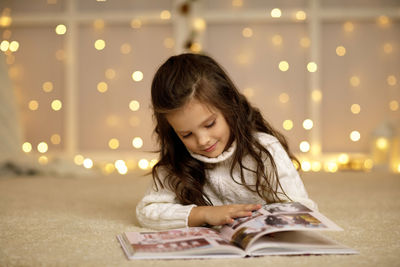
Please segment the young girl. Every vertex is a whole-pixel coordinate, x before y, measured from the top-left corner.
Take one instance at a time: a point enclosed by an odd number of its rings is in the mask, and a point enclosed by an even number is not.
[[[207,225],[216,226],[231,223],[237,218],[249,216],[263,204],[287,201],[298,201],[311,208],[316,208],[315,203],[309,199],[303,184],[292,162],[295,158],[289,149],[285,138],[272,127],[262,116],[259,110],[251,105],[235,86],[221,66],[208,56],[195,54],[182,54],[170,58],[159,68],[154,77],[151,88],[152,103],[156,122],[155,132],[160,146],[160,156],[159,161],[152,170],[153,184],[136,208],[137,219],[144,228],[163,229]]]

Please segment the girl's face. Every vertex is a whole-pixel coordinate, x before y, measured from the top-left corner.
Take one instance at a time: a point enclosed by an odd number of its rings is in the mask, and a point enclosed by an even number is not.
[[[218,156],[228,148],[230,139],[230,128],[221,112],[217,109],[213,109],[197,100],[191,100],[181,108],[166,115],[167,120],[186,147],[191,152],[212,158]]]

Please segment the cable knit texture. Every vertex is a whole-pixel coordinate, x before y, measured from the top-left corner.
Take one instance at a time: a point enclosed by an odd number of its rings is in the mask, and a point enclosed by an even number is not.
[[[191,153],[192,157],[207,163],[215,164],[215,167],[206,171],[207,179],[208,180],[204,188],[205,192],[215,206],[219,205],[234,204],[243,204],[256,203],[265,204],[265,201],[256,194],[248,190],[240,184],[240,173],[238,169],[234,169],[233,176],[233,180],[230,173],[230,168],[232,160],[232,156],[236,149],[236,143],[234,142],[231,147],[216,158],[209,158],[202,155]],[[149,188],[147,192],[136,208],[137,219],[143,227],[155,229],[166,229],[188,227],[188,219],[191,209],[196,205],[182,205],[178,203],[174,192],[166,188],[156,191],[154,185]],[[274,137],[265,133],[257,133],[256,137],[262,145],[266,147],[273,157],[278,171],[279,180],[283,189],[292,201],[298,201],[313,209],[317,209],[317,205],[309,198],[302,181],[298,173],[283,147],[278,140]],[[256,179],[254,174],[248,171],[244,170],[244,174],[247,184],[254,187]],[[243,158],[243,164],[251,169],[255,169],[255,162],[248,156]],[[270,168],[270,163],[266,162],[266,169]],[[161,180],[164,177],[162,173],[159,173]]]

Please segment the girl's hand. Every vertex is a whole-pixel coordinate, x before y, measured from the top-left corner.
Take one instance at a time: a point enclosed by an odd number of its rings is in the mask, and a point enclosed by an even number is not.
[[[235,218],[246,217],[251,216],[253,211],[257,210],[261,208],[261,204],[231,204],[233,205],[213,206],[202,206],[194,207],[191,212],[188,219],[188,225],[191,227],[196,226],[200,226],[206,224],[216,226],[233,223]]]

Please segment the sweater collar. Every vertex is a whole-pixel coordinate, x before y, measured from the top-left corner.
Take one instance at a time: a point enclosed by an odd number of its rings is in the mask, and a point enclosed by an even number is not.
[[[233,141],[231,145],[228,149],[223,152],[218,156],[214,158],[207,157],[203,155],[195,153],[189,152],[192,157],[203,162],[208,163],[218,163],[226,160],[232,156],[236,149],[236,141]]]

